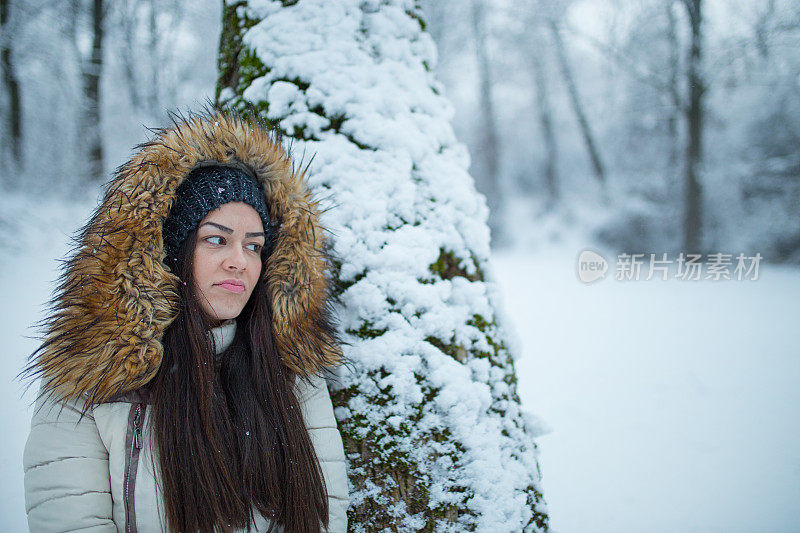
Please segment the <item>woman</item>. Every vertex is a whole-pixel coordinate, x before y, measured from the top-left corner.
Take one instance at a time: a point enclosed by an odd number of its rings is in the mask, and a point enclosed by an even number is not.
[[[74,255],[66,264],[41,345],[24,371],[28,376],[41,375],[42,385],[24,455],[26,506],[30,531],[243,531],[346,531],[347,487],[343,449],[322,373],[339,362],[341,352],[330,320],[326,257],[316,202],[278,142],[252,116],[245,120],[222,111],[177,120],[171,129],[160,130],[118,172],[81,236]]]

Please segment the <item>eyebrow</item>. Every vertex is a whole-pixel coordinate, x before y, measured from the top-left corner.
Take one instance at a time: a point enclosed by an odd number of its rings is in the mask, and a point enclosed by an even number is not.
[[[210,221],[202,224],[200,227],[207,225],[211,225],[228,234],[233,234],[234,230],[225,226]],[[260,236],[265,238],[266,236],[265,232],[249,232],[245,234],[245,238],[259,237]]]

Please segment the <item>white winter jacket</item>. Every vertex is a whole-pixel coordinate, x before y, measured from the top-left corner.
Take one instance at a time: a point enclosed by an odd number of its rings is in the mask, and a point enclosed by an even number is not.
[[[144,533],[167,531],[163,502],[153,469],[153,444],[148,434],[140,429],[146,427],[151,412],[134,397],[97,405],[80,419],[81,406],[72,401],[61,404],[40,399],[37,403],[23,457],[26,511],[31,532],[63,532],[68,531]],[[310,385],[299,379],[296,388],[305,421],[323,471],[329,499],[329,532],[347,531],[348,492],[343,449],[326,384],[321,378],[315,378]],[[227,348],[233,339],[236,323],[232,322],[213,331],[218,353]],[[269,522],[256,512],[256,531],[267,531]]]

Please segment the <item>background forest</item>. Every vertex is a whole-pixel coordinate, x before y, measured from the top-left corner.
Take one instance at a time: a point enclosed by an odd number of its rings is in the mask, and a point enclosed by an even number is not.
[[[800,4],[795,0],[530,0],[429,1],[424,2],[428,29],[438,45],[437,75],[454,107],[453,127],[472,155],[471,173],[490,204],[494,248],[516,245],[533,247],[571,232],[614,250],[661,252],[683,250],[761,253],[767,260],[797,262],[800,245],[800,54]],[[196,3],[183,0],[103,1],[2,1],[2,128],[0,149],[3,188],[63,192],[103,181],[142,136],[142,126],[162,125],[167,110],[196,108],[207,98],[213,98],[221,7],[215,2]]]

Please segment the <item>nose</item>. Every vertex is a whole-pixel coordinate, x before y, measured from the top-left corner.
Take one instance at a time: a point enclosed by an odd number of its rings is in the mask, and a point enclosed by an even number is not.
[[[230,246],[230,252],[226,256],[223,262],[223,267],[225,270],[236,271],[244,271],[247,265],[245,254],[243,249],[238,246]]]

